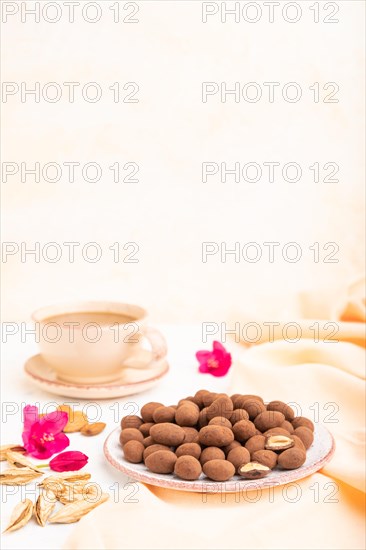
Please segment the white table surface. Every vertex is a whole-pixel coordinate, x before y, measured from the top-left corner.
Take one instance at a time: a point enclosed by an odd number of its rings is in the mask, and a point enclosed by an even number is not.
[[[167,405],[175,403],[181,398],[192,394],[200,388],[205,388],[215,391],[225,391],[228,385],[230,373],[221,379],[199,373],[195,352],[200,349],[210,349],[212,343],[202,344],[201,325],[165,325],[158,327],[167,338],[170,371],[155,387],[146,392],[119,399],[99,401],[96,406],[89,404],[88,411],[89,417],[98,414],[101,421],[106,422],[107,426],[103,433],[94,437],[84,437],[77,433],[70,434],[70,446],[65,450],[80,450],[89,456],[89,462],[85,469],[92,474],[92,479],[98,483],[103,490],[111,494],[111,499],[128,498],[131,493],[131,485],[126,485],[128,478],[113,468],[106,460],[103,453],[103,444],[106,437],[119,423],[121,417],[132,412],[133,408],[138,407],[149,401],[160,401]],[[23,374],[23,365],[29,357],[37,352],[37,345],[29,337],[27,343],[21,343],[20,337],[8,337],[8,342],[2,346],[1,389],[2,398],[1,421],[1,444],[14,443],[21,443],[22,424],[21,411],[26,404],[38,404],[42,412],[47,404],[55,403],[72,402],[77,405],[78,401],[49,394],[41,390],[26,380]],[[67,525],[51,524],[42,529],[33,518],[26,526],[19,530],[2,536],[2,548],[18,550],[29,549],[61,549],[73,528],[73,524]],[[13,508],[23,497],[35,500],[37,492],[33,483],[23,487],[1,487],[1,532],[6,528]],[[80,409],[88,403],[84,400],[80,400]],[[6,467],[6,463],[2,462],[1,467]]]

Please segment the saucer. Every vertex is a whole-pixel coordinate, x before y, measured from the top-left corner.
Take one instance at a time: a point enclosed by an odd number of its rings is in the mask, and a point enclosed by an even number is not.
[[[67,382],[58,378],[54,370],[44,360],[40,354],[38,354],[28,359],[24,366],[26,377],[39,387],[44,390],[54,394],[75,398],[90,399],[108,399],[127,396],[148,390],[167,374],[169,367],[167,360],[163,358],[159,360],[151,360],[146,362],[145,368],[132,368],[124,367],[119,379],[109,383],[93,384],[79,384]]]

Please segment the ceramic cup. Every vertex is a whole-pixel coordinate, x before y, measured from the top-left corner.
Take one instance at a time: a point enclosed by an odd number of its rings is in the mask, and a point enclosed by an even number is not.
[[[114,302],[97,301],[99,302],[82,302],[44,307],[34,312],[32,318],[35,323],[39,340],[40,353],[47,364],[53,368],[59,378],[66,381],[83,384],[96,384],[114,381],[120,377],[125,366],[136,368],[148,368],[153,361],[163,358],[167,354],[166,342],[161,333],[146,324],[147,313],[145,309],[136,305]],[[142,339],[148,340],[151,348],[149,356],[150,360],[141,364],[131,361],[142,349]]]

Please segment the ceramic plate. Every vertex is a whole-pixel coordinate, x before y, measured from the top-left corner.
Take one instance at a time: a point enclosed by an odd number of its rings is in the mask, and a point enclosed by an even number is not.
[[[41,355],[35,355],[28,360],[24,367],[25,373],[28,378],[39,387],[44,390],[54,394],[75,398],[88,399],[108,399],[126,396],[144,391],[149,389],[157,383],[169,370],[169,366],[165,358],[158,361],[151,361],[146,363],[146,368],[124,368],[119,379],[110,383],[87,385],[72,384],[58,379],[54,371],[49,365],[45,363]]]
[[[116,428],[107,438],[104,445],[104,452],[107,459],[114,467],[134,479],[152,485],[184,491],[211,493],[217,493],[220,485],[220,492],[237,492],[243,490],[254,490],[281,485],[299,480],[321,469],[331,458],[335,449],[334,439],[328,430],[323,425],[317,425],[315,428],[313,445],[308,449],[306,462],[301,468],[294,470],[286,470],[274,469],[267,477],[257,480],[245,480],[239,476],[235,476],[229,481],[220,483],[211,481],[202,474],[198,480],[192,481],[184,481],[173,475],[156,474],[151,472],[142,464],[131,464],[124,459],[122,449],[119,443],[120,428]]]

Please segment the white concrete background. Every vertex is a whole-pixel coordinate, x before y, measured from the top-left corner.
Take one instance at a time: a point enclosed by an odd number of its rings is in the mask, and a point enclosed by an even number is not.
[[[263,17],[256,23],[221,23],[218,15],[203,25],[201,1],[138,1],[138,24],[113,24],[109,1],[99,2],[103,17],[95,25],[83,21],[77,8],[74,24],[67,23],[67,12],[61,1],[62,19],[57,23],[21,21],[19,12],[2,25],[2,81],[31,84],[37,82],[98,82],[103,88],[104,96],[96,105],[77,99],[75,103],[20,102],[19,93],[2,104],[3,162],[98,162],[104,169],[104,178],[94,185],[77,178],[75,182],[21,182],[18,174],[2,185],[2,239],[33,247],[35,242],[99,242],[104,253],[101,261],[93,265],[81,260],[37,263],[30,257],[22,264],[19,253],[2,262],[2,321],[27,320],[32,310],[52,302],[106,298],[140,303],[149,309],[154,322],[182,323],[233,319],[238,312],[246,318],[254,315],[273,319],[285,310],[296,312],[296,295],[303,290],[317,291],[320,299],[364,269],[363,192],[364,2],[337,0],[339,24],[313,23],[312,2],[298,2],[304,14],[298,23],[288,24],[278,14],[270,24],[262,1]],[[294,265],[285,262],[221,263],[217,256],[202,264],[201,258],[201,241],[233,242],[297,241],[303,248],[305,259]],[[300,183],[268,182],[265,177],[258,183],[201,183],[201,162],[298,162],[305,173]],[[179,396],[199,382],[193,353],[202,346],[200,326],[192,332],[166,327],[172,372],[153,393],[154,399]],[[217,95],[203,105],[200,89],[203,81],[250,82],[298,82],[304,91],[301,101],[291,104],[279,98],[272,105],[264,99],[252,105],[246,101],[221,103]],[[28,386],[21,375],[24,361],[36,350],[11,338],[2,359],[3,389],[6,401],[47,403],[53,398]],[[62,526],[37,534],[34,524],[6,539],[6,548],[59,548],[72,527]],[[136,81],[140,87],[138,104],[113,103],[107,87],[116,82]],[[139,184],[113,183],[108,167],[115,162],[136,162],[140,165]],[[113,263],[109,246],[115,242],[135,241],[140,247],[138,264]],[[335,162],[340,166],[339,183],[314,183],[307,167],[316,162]],[[307,247],[316,241],[322,244],[332,240],[339,245],[338,264],[314,263]],[[338,82],[339,104],[313,103],[309,87],[314,83]],[[106,468],[99,448],[90,450],[92,474],[106,487],[113,483],[116,474]],[[3,441],[22,428],[16,414],[4,420]],[[103,404],[103,416],[111,430],[114,424],[108,402]],[[5,504],[5,520],[18,499],[16,495]],[[7,4],[34,6],[34,2],[1,2]],[[227,384],[227,380],[209,380],[207,384]],[[135,399],[139,404],[149,399],[145,394]],[[320,1],[321,19],[326,14]]]
[[[16,174],[3,185],[3,241],[33,244],[98,241],[104,254],[100,262],[92,265],[79,258],[72,264],[67,261],[66,252],[58,263],[36,262],[29,255],[23,264],[18,253],[3,262],[3,320],[27,319],[34,308],[58,301],[86,298],[106,298],[141,303],[149,309],[154,320],[179,322],[224,319],[237,309],[277,315],[284,304],[291,304],[296,293],[302,289],[324,288],[344,282],[363,269],[363,77],[364,2],[351,0],[337,2],[339,23],[324,24],[324,2],[320,2],[321,23],[315,24],[309,1],[299,2],[303,14],[299,22],[292,24],[282,20],[282,2],[273,24],[268,22],[268,9],[259,1],[263,14],[257,23],[221,21],[219,14],[201,23],[202,2],[194,1],[148,1],[137,2],[139,24],[112,23],[111,1],[99,2],[103,15],[97,24],[86,23],[81,16],[81,7],[75,9],[75,23],[69,24],[67,8],[59,1],[62,17],[58,23],[34,23],[31,15],[22,24],[19,11],[3,25],[2,54],[3,80],[28,83],[99,82],[103,89],[103,98],[95,104],[78,99],[72,105],[63,98],[57,103],[21,101],[18,93],[3,104],[3,161],[34,163],[97,162],[104,168],[104,177],[97,183],[87,183],[78,176],[75,182],[35,183],[30,176],[24,184]],[[201,183],[201,162],[298,162],[303,168],[302,181],[269,183],[265,175],[259,183]],[[226,242],[229,248],[236,242],[297,241],[303,248],[305,258],[296,264],[263,259],[257,263],[234,262],[232,257],[222,264],[217,255],[204,264],[201,259],[202,241]],[[304,97],[294,104],[283,101],[278,91],[273,105],[265,99],[253,104],[244,101],[221,103],[218,95],[201,103],[202,81],[251,82],[269,82],[299,82]],[[115,242],[135,241],[140,247],[138,264],[113,263],[109,246]],[[335,162],[340,166],[339,183],[313,183],[308,167],[315,162]],[[139,183],[113,183],[108,166],[117,161],[139,163]],[[314,263],[308,247],[316,241],[322,244],[332,240],[339,245],[339,264]],[[113,103],[108,85],[136,81],[140,87],[137,104]],[[338,82],[338,104],[314,103],[309,86],[315,83]],[[31,8],[35,2],[17,2]]]

